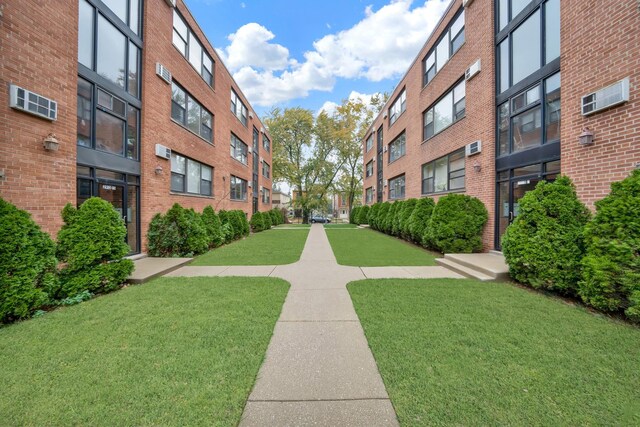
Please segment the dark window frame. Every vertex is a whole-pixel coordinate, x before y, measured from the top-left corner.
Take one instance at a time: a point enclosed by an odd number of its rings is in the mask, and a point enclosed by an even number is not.
[[[215,62],[212,57],[207,51],[206,47],[195,34],[182,15],[175,7],[173,10],[172,33],[172,44],[210,87],[215,87]],[[201,50],[200,65],[201,69],[197,70],[196,66],[190,61],[190,48],[192,45],[192,38],[200,46]],[[181,20],[182,24],[186,27],[187,33],[187,40],[176,30],[175,23],[175,19],[176,17]],[[185,44],[185,53],[173,42],[173,35],[177,35]],[[211,65],[211,71],[205,65],[205,59],[209,61]]]
[[[230,154],[232,158],[241,163],[248,166],[248,145],[244,142],[232,132],[230,138]],[[238,147],[238,143],[240,144]]]
[[[405,174],[402,174],[389,179],[388,184],[389,189],[388,192],[388,198],[391,200],[400,200],[405,198],[406,192],[406,179]],[[401,196],[396,195],[396,189],[394,186],[395,182],[400,180],[402,178],[402,185],[398,188],[401,188]]]
[[[234,201],[247,201],[248,185],[248,181],[234,175],[230,175],[230,199]]]
[[[235,90],[231,87],[231,102],[230,106],[232,112],[241,123],[246,127],[248,126],[248,109],[240,97]]]
[[[466,20],[464,8],[463,6],[449,22],[443,31],[440,36],[427,53],[422,60],[423,78],[422,86],[424,87],[430,83],[441,70],[461,48],[465,44],[466,36],[465,30],[466,26]],[[448,45],[449,51],[447,60],[439,70],[437,67],[438,60],[437,55],[437,48],[445,37],[448,39]],[[461,28],[457,33],[453,34],[451,32],[454,25],[461,16],[464,21]],[[464,38],[455,49],[454,47],[454,41],[460,37]],[[428,61],[433,54],[433,64],[427,68]]]
[[[263,187],[261,196],[263,205],[264,204],[268,204],[271,202],[270,191],[268,188]]]
[[[464,77],[456,82],[422,113],[423,133],[423,142],[424,142],[434,137],[459,121],[466,117],[466,82]],[[435,127],[435,108],[451,93],[452,101],[452,122],[436,132]],[[464,87],[464,96],[456,102],[455,95],[455,90],[460,86]],[[460,110],[456,111],[458,106],[462,106]],[[430,114],[431,120],[427,121]]]
[[[263,148],[266,152],[270,153],[271,143],[269,138],[263,132],[262,141]]]
[[[373,203],[374,195],[373,186],[366,188],[365,193],[365,203],[368,204]]]
[[[406,131],[403,131],[392,141],[388,145],[388,164],[392,163],[398,160],[406,155]],[[392,158],[392,154],[394,151],[393,146],[401,143],[399,151],[401,153],[396,157]]]
[[[389,122],[389,126],[392,126],[406,110],[406,105],[407,103],[406,98],[407,96],[406,91],[406,87],[403,87],[402,91],[400,92],[391,105],[388,110]],[[394,111],[399,104],[399,112]]]
[[[466,187],[466,162],[465,149],[464,147],[448,154],[421,165],[421,195],[440,194],[455,192],[464,191]],[[436,191],[435,187],[436,173],[436,162],[447,158],[447,167],[446,178],[447,188],[444,190]],[[461,158],[464,160],[462,168],[451,170],[451,156],[462,154]],[[451,188],[451,180],[464,177],[465,185],[458,188]],[[432,175],[428,177],[425,177],[425,168],[430,165],[432,166]],[[433,191],[425,190],[430,180],[432,184]],[[463,172],[461,176],[459,172]]]
[[[193,134],[199,137],[213,146],[214,115],[207,109],[196,99],[193,96],[174,80],[172,81],[171,114],[171,120]],[[199,132],[197,133],[192,130],[188,125],[188,111],[189,101],[199,106],[200,110],[200,119]],[[173,85],[184,93],[184,105],[182,106],[175,100],[173,94],[174,90]],[[181,109],[183,113],[183,119],[181,120],[174,116],[174,106]],[[209,115],[211,126],[207,126],[203,118],[204,112]],[[207,132],[210,139],[207,138]],[[203,129],[207,129],[206,133]]]
[[[270,165],[264,160],[262,160],[262,169],[261,167],[262,176],[268,179],[270,179]],[[265,172],[266,170],[266,174]]]
[[[213,197],[213,187],[214,167],[194,159],[172,151],[170,162],[171,171],[170,190],[172,193],[176,193],[209,197]],[[189,161],[197,163],[200,167],[199,192],[192,192],[188,191],[189,185]],[[184,159],[184,166],[185,170],[184,174],[174,170],[173,166],[174,156],[179,156]],[[208,180],[203,178],[203,166],[210,169],[211,180]],[[174,177],[182,177],[182,190],[174,186]],[[204,187],[210,191],[203,192],[203,183],[206,183]]]
[[[373,160],[371,160],[366,164],[365,173],[365,177],[368,177],[373,176]],[[370,169],[369,167],[370,165]]]

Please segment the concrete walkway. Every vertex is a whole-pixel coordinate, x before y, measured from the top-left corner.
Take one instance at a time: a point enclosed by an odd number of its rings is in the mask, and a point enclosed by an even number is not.
[[[247,402],[240,426],[294,426],[308,425],[331,426],[398,426],[398,421],[346,288],[347,283],[369,277],[463,277],[441,267],[397,267],[363,268],[338,265],[322,225],[313,225],[299,261],[293,264],[277,266],[227,267],[184,267],[169,274],[171,276],[208,276],[249,275],[278,277],[287,280],[291,286],[256,382]]]

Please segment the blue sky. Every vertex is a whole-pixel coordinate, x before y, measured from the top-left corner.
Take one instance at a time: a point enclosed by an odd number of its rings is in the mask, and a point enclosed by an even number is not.
[[[323,108],[330,111],[335,104],[348,97],[358,97],[366,101],[374,93],[392,90],[426,40],[448,4],[450,0],[315,0],[186,0],[187,5],[229,69],[258,114],[262,115],[273,106],[287,107],[301,106],[316,112]]]

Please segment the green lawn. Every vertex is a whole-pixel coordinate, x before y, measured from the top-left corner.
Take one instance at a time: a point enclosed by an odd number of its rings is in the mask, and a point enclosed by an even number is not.
[[[254,234],[246,238],[210,251],[196,258],[191,264],[197,266],[230,265],[279,265],[293,263],[299,260],[310,230],[302,228],[298,230],[269,230]]]
[[[419,247],[376,231],[368,229],[340,230],[327,229],[326,233],[338,263],[342,265],[367,267],[372,266],[430,266],[435,265],[435,255]]]
[[[328,224],[324,224],[324,227],[330,229],[357,229],[358,226],[354,224],[342,223],[332,223]]]
[[[275,227],[276,228],[310,228],[310,224],[282,224]]]
[[[640,425],[640,329],[591,314],[584,309],[507,284],[485,283],[469,280],[442,279],[438,280],[370,280],[351,283],[348,288],[395,409],[403,426],[447,425]]]
[[[0,417],[2,425],[207,425],[226,426],[237,425],[267,348],[289,286],[285,281],[271,278],[164,278],[140,286],[132,287],[71,307],[60,309],[37,318],[0,329]]]

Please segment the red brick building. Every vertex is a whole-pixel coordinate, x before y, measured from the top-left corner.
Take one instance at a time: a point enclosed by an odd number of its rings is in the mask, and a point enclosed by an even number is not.
[[[160,0],[73,0],[63,10],[58,2],[24,1],[4,4],[0,18],[1,61],[0,66],[0,118],[0,196],[28,211],[44,229],[54,235],[61,225],[60,211],[66,203],[79,204],[88,197],[98,196],[110,201],[127,221],[129,243],[134,254],[144,249],[144,237],[151,217],[177,203],[200,211],[209,204],[216,209],[242,209],[248,214],[271,209],[271,152],[268,134],[241,91],[182,1]]]
[[[368,204],[417,197],[439,197],[444,194],[458,192],[477,197],[484,202],[489,212],[489,221],[484,231],[484,249],[500,249],[500,236],[518,213],[518,200],[541,180],[553,180],[560,172],[574,179],[580,198],[590,206],[608,193],[610,182],[625,178],[640,162],[640,103],[639,99],[640,9],[636,0],[603,1],[548,0],[454,0],[398,85],[363,141],[364,161],[364,202]]]

